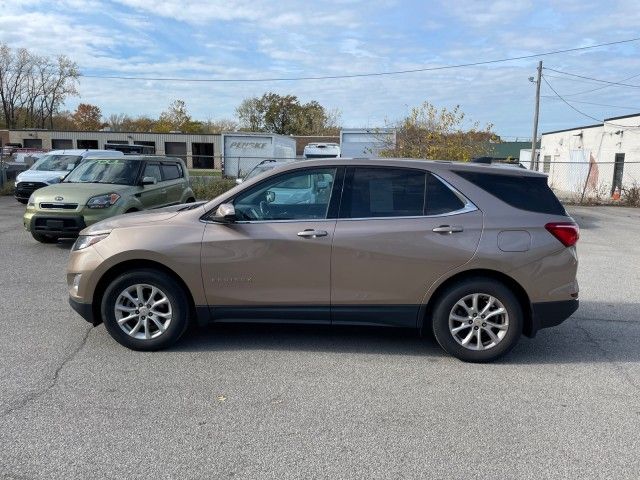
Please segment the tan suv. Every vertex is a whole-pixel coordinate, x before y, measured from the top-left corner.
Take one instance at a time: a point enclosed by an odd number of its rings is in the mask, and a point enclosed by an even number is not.
[[[539,329],[559,324],[578,308],[578,285],[576,280],[578,228],[548,187],[545,175],[518,168],[434,161],[327,159],[291,163],[250,179],[212,201],[117,217],[83,229],[70,254],[67,277],[72,307],[93,324],[103,322],[115,340],[131,349],[154,350],[176,343],[192,319],[200,324],[233,322],[266,322],[343,325],[371,325],[431,329],[443,349],[464,361],[489,361],[511,350],[522,334],[533,337]]]

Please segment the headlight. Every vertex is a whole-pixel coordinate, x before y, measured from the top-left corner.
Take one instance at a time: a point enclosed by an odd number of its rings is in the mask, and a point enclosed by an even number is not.
[[[88,208],[93,208],[97,209],[102,208],[107,208],[116,203],[120,196],[119,194],[115,193],[106,194],[97,196],[90,198],[86,204]]]
[[[99,242],[106,238],[110,234],[106,233],[107,234],[91,235],[82,235],[78,237],[72,247],[72,251],[80,250],[86,248]]]
[[[34,194],[31,194],[28,201],[28,207],[32,207],[35,206]]]

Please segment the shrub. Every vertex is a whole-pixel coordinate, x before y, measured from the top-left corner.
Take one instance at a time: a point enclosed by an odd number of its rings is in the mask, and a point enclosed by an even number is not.
[[[632,186],[622,190],[622,202],[625,206],[636,207],[640,207],[640,184],[634,182]]]
[[[216,179],[213,181],[208,181],[204,182],[198,181],[192,181],[192,188],[197,200],[210,200],[224,193],[234,187],[236,184],[233,179]]]
[[[0,196],[6,196],[13,195],[14,191],[14,182],[12,181],[7,181],[4,185],[0,187]]]

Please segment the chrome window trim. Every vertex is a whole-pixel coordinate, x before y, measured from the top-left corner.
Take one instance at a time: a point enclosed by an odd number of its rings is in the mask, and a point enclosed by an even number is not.
[[[261,220],[245,221],[247,220],[233,222],[232,224],[250,224],[273,223],[298,223],[340,221],[354,221],[377,220],[392,220],[415,219],[424,219],[448,217],[473,212],[479,210],[477,206],[448,182],[440,176],[429,170],[423,170],[428,174],[432,175],[440,181],[463,202],[464,206],[460,209],[440,214],[432,215],[402,216],[378,217],[371,217],[320,219],[302,219],[280,220]],[[205,219],[201,222],[208,223],[230,225],[227,223],[214,221]]]

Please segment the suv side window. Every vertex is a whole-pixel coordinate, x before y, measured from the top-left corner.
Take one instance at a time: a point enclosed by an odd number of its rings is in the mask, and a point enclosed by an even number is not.
[[[180,167],[176,164],[162,164],[162,173],[165,181],[178,179],[182,176]]]
[[[424,214],[426,178],[426,171],[401,168],[373,167],[353,167],[348,170],[341,206],[340,218],[359,218],[420,216]]]
[[[148,163],[145,167],[144,174],[143,172],[143,177],[151,177],[156,178],[156,179],[158,183],[162,181],[162,177],[160,167],[160,165],[155,163]]]
[[[425,215],[440,215],[456,211],[464,208],[464,202],[449,188],[438,178],[434,175],[428,173],[427,178],[427,196],[425,210]]]
[[[312,169],[299,170],[270,178],[239,194],[233,201],[238,219],[244,221],[292,220],[325,219],[327,216],[337,169],[333,168],[316,168]]]

